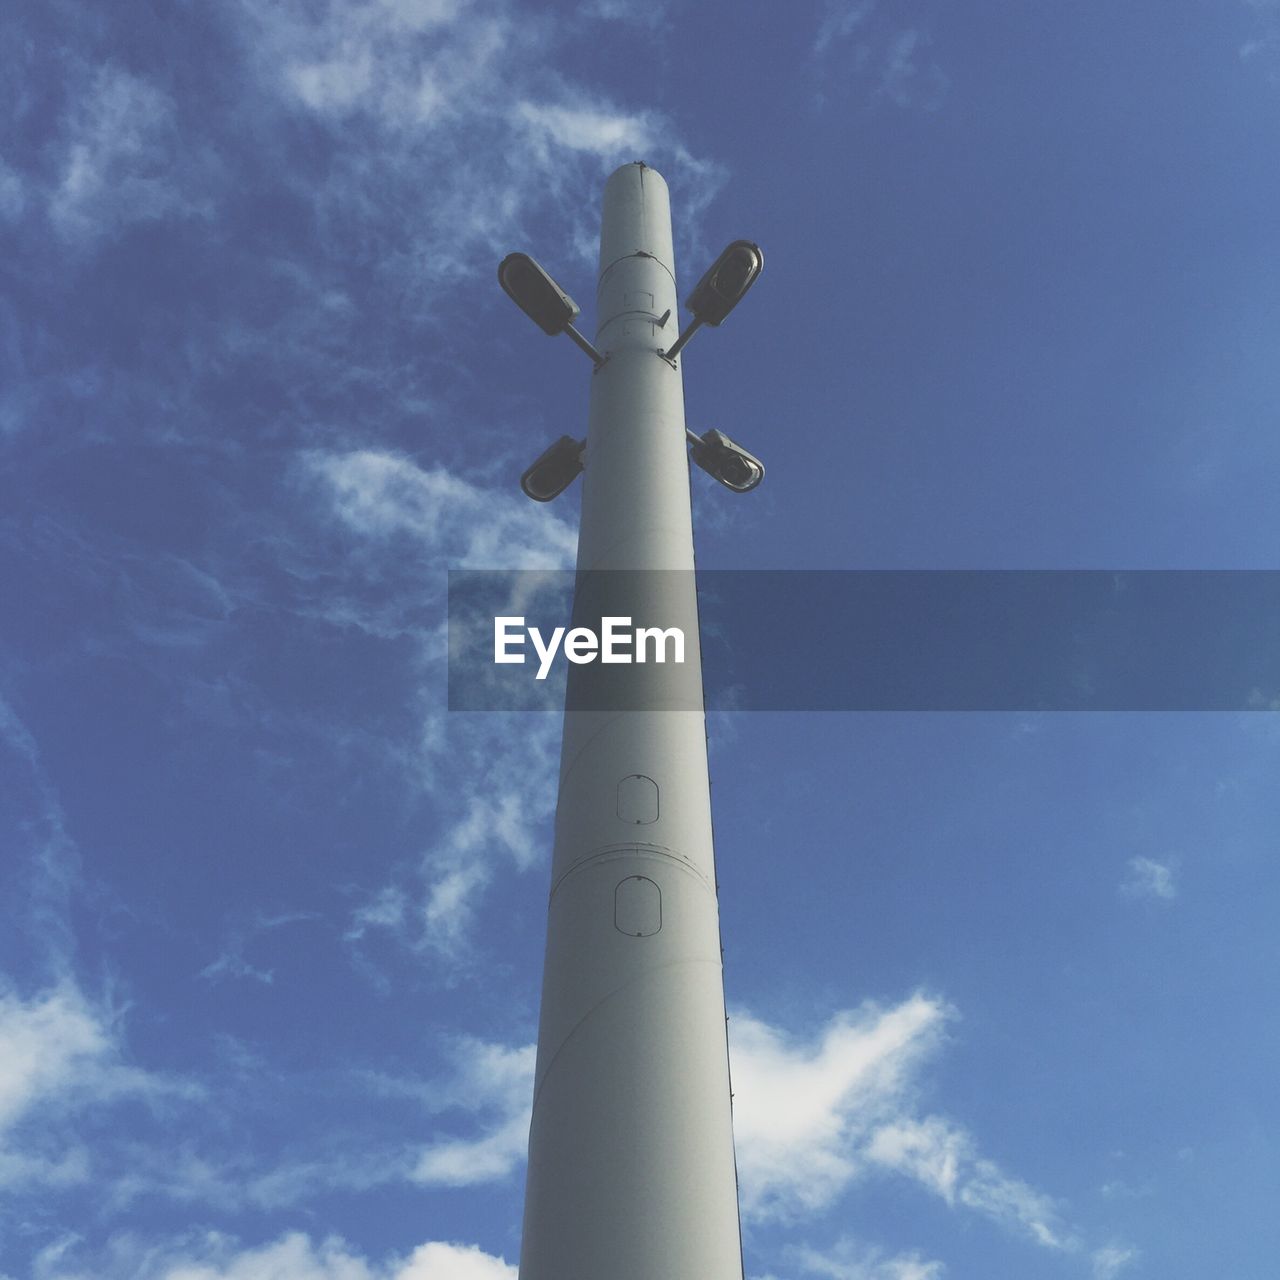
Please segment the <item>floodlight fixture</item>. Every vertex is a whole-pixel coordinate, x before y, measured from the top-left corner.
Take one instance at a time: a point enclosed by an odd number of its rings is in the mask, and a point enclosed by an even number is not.
[[[521,488],[528,497],[538,502],[549,502],[562,493],[583,470],[582,456],[586,442],[566,435],[561,437],[541,454],[523,473],[520,480]]]
[[[759,246],[745,240],[737,240],[728,246],[704,275],[686,301],[686,306],[701,323],[718,326],[743,297],[759,275],[763,266],[763,254]]]
[[[559,334],[580,312],[580,308],[533,258],[524,253],[510,253],[503,259],[498,270],[499,283],[510,298],[551,337]]]
[[[737,240],[728,245],[704,275],[686,300],[685,307],[693,313],[694,320],[664,355],[673,361],[683,347],[703,324],[718,326],[741,300],[759,275],[763,267],[763,253],[759,246],[747,240]]]
[[[571,323],[580,313],[580,308],[535,259],[525,253],[513,252],[504,257],[498,268],[499,283],[510,298],[549,336],[565,333],[592,358],[597,367],[606,359]]]
[[[722,485],[736,493],[745,493],[757,487],[765,475],[763,464],[724,433],[717,430],[709,430],[700,437],[686,428],[686,434],[690,444],[692,461]]]

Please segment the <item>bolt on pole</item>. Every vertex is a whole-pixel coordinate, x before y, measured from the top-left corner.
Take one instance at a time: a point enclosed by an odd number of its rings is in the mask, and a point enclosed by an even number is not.
[[[686,662],[640,667],[642,698],[622,711],[573,705],[574,671],[565,715],[519,1280],[742,1280],[742,1266],[696,601],[689,476],[681,367],[660,354],[674,344],[678,308],[668,189],[658,172],[637,162],[616,171],[605,184],[595,345],[605,357],[592,376],[577,564],[579,575],[608,573],[613,602],[633,591],[635,609],[685,630]]]

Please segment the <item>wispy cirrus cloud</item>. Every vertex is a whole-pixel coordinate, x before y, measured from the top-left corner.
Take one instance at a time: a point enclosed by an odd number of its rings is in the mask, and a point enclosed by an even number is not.
[[[837,1014],[819,1033],[803,1040],[740,1010],[731,1017],[731,1059],[735,1094],[734,1125],[742,1211],[747,1224],[815,1217],[825,1212],[859,1180],[899,1176],[958,1210],[972,1212],[1051,1251],[1075,1252],[1082,1246],[1055,1201],[981,1154],[976,1138],[958,1122],[919,1109],[920,1074],[945,1043],[945,1026],[956,1014],[941,1001],[918,993],[890,1008],[871,1004]],[[437,1138],[420,1153],[409,1177],[428,1184],[463,1185],[504,1180],[525,1157],[535,1053],[533,1045],[514,1048],[464,1038],[456,1044],[454,1078],[427,1082],[370,1076],[376,1091],[421,1098],[430,1109],[457,1110],[473,1128],[466,1136]],[[801,1250],[793,1260],[812,1273],[850,1280],[936,1280],[943,1265],[912,1252],[894,1255],[845,1239],[831,1251]]]
[[[46,770],[37,739],[9,701],[0,694],[0,758],[6,778],[9,803],[17,807],[12,816],[0,810],[0,817],[9,818],[15,838],[9,847],[10,891],[15,897],[11,917],[37,957],[33,969],[53,985],[69,981],[75,942],[69,919],[70,901],[81,875],[81,854],[69,830],[64,806]]]
[[[942,1280],[947,1268],[941,1261],[927,1259],[917,1251],[893,1254],[874,1246],[867,1245],[849,1237],[843,1237],[829,1250],[821,1251],[807,1246],[788,1250],[788,1258],[805,1274],[828,1277],[832,1280]]]
[[[1136,856],[1127,862],[1127,875],[1120,885],[1120,893],[1127,897],[1152,899],[1169,903],[1178,896],[1175,875],[1176,868],[1172,862],[1163,863],[1144,856]]]
[[[317,1239],[300,1232],[291,1232],[263,1245],[247,1246],[234,1237],[214,1231],[168,1240],[150,1240],[134,1235],[117,1235],[103,1248],[89,1251],[73,1236],[47,1247],[36,1257],[31,1280],[166,1280],[475,1280],[515,1280],[517,1267],[473,1244],[432,1240],[416,1247],[406,1256],[373,1261],[336,1235]]]
[[[88,1179],[95,1151],[71,1121],[87,1112],[100,1112],[122,1102],[142,1101],[159,1106],[199,1095],[199,1089],[191,1083],[145,1071],[130,1064],[124,1053],[118,1015],[92,1004],[74,984],[67,980],[55,987],[24,997],[6,983],[0,990],[0,1186],[63,1185]]]
[[[525,1160],[532,1100],[536,1045],[508,1048],[468,1038],[458,1042],[455,1052],[457,1071],[454,1081],[437,1093],[436,1106],[443,1102],[473,1115],[488,1116],[488,1124],[479,1136],[464,1138],[439,1137],[422,1150],[410,1176],[416,1182],[435,1185],[463,1186],[505,1179]]]
[[[214,209],[208,190],[212,162],[207,152],[180,132],[176,106],[171,96],[147,78],[106,63],[91,73],[64,120],[59,147],[58,176],[47,198],[51,223],[64,240],[89,244],[128,225],[176,217],[210,217]]]
[[[113,1175],[102,1202],[113,1214],[141,1199],[201,1205],[223,1213],[288,1209],[337,1192],[361,1193],[392,1185],[460,1188],[506,1181],[525,1159],[532,1097],[535,1045],[503,1045],[469,1036],[441,1037],[445,1060],[437,1071],[399,1076],[371,1066],[283,1075],[261,1062],[249,1062],[244,1073],[211,1078],[206,1095],[217,1105],[236,1097],[242,1110],[270,1112],[280,1105],[283,1093],[314,1098],[320,1111],[337,1099],[367,1120],[376,1113],[395,1117],[395,1137],[370,1137],[331,1121],[320,1130],[298,1134],[288,1149],[262,1149],[247,1131],[211,1134],[193,1128],[184,1142],[163,1146],[135,1141],[125,1153],[111,1152]]]
[[[670,8],[670,0],[652,0],[642,6],[626,0],[582,0],[577,11],[584,19],[597,21],[614,22],[640,28],[655,30],[665,28],[668,24],[668,12]]]
[[[628,154],[635,156],[650,152],[657,142],[658,123],[646,113],[625,115],[598,109],[521,101],[514,108],[514,119],[528,131],[545,163],[550,163],[554,149],[559,148],[613,160]]]
[[[892,1117],[903,1102],[913,1073],[940,1045],[949,1012],[942,1003],[919,995],[890,1010],[873,1007],[837,1014],[818,1036],[800,1042],[749,1014],[736,1012],[729,1023],[735,1098],[735,1128],[744,1213],[751,1217],[819,1210],[830,1204],[866,1166],[862,1150],[874,1124]]]
[[[318,920],[318,913],[307,911],[288,911],[273,914],[257,910],[247,919],[233,923],[218,955],[200,971],[199,977],[212,984],[228,979],[244,978],[269,985],[274,982],[274,970],[253,964],[245,955],[254,938],[293,925]]]
[[[422,0],[418,3],[393,3],[388,0],[355,0],[325,6],[322,11],[300,3],[245,3],[241,10],[261,41],[268,77],[278,76],[280,87],[308,109],[340,120],[358,114],[375,117],[396,128],[430,124],[470,109],[460,96],[489,81],[491,60],[503,54],[510,35],[510,20],[501,7],[467,0]],[[545,50],[546,40],[528,27],[531,43]]]
[[[357,763],[342,774],[393,776],[423,802],[412,814],[422,845],[393,866],[361,859],[345,933],[352,949],[389,937],[410,947],[415,967],[465,956],[494,868],[535,866],[553,801],[557,724],[451,723],[442,712],[444,566],[569,564],[575,535],[565,521],[463,468],[454,418],[432,376],[459,321],[439,306],[443,291],[492,270],[498,253],[552,219],[589,259],[597,214],[580,197],[635,146],[666,171],[690,228],[723,172],[688,153],[672,120],[618,100],[553,68],[563,30],[516,4],[394,0],[242,3],[207,12],[196,30],[203,53],[170,75],[166,30],[150,43],[129,40],[129,20],[75,1],[28,8],[33,35],[17,44],[58,48],[37,87],[17,85],[30,142],[0,170],[0,214],[40,241],[20,324],[0,310],[0,339],[14,377],[0,416],[22,448],[74,459],[90,440],[103,451],[59,473],[139,480],[139,440],[161,451],[163,464],[106,503],[74,505],[58,531],[17,509],[11,528],[51,534],[25,543],[35,580],[45,571],[74,602],[77,621],[52,639],[72,649],[81,635],[155,681],[189,750],[221,744],[273,771],[270,789],[287,799],[291,761]],[[42,1161],[43,1178],[101,1180],[101,1222],[140,1200],[198,1204],[215,1212],[279,1208],[334,1189],[363,1190],[389,1180],[441,1186],[506,1175],[523,1157],[527,1102],[503,1072],[527,1073],[521,1048],[464,1058],[486,1089],[467,1098],[449,1080],[428,1082],[435,1095],[457,1098],[431,1141],[360,1142],[368,1161],[328,1146],[281,1101],[310,1083],[262,1068],[234,1081],[212,1070],[202,1080],[227,1131],[197,1125],[177,1147],[135,1104],[182,1104],[186,1084],[134,1068],[122,1018],[69,975],[73,945],[65,901],[79,874],[72,822],[40,781],[34,741],[15,727],[27,834],[49,864],[23,910],[58,961],[37,985],[15,989],[0,1051],[38,1038],[7,1155]],[[290,706],[253,661],[268,643],[252,627],[269,617],[289,658],[347,635],[412,654],[413,679],[395,693],[412,714],[383,723],[354,702]],[[266,1269],[348,1266],[348,1257],[310,1240],[279,1253],[234,1246],[139,1255],[114,1273],[257,1276]],[[188,972],[209,961],[191,1003],[218,997],[207,988],[237,975],[261,982],[253,997],[276,997],[258,926],[228,894],[205,907],[225,916]],[[56,312],[95,269],[140,290],[109,316],[62,326]],[[484,1259],[438,1244],[416,1261],[423,1275],[484,1273]],[[71,1249],[44,1255],[41,1275],[114,1274]],[[406,422],[434,460],[419,467],[381,442],[406,438]],[[129,1099],[132,1123],[111,1135],[87,1122]],[[258,1106],[280,1117],[281,1131],[266,1139],[251,1124]],[[407,1264],[361,1260],[349,1263],[398,1280]],[[320,529],[336,535],[321,551],[304,544]],[[149,517],[104,530],[124,510]],[[36,1166],[5,1166],[27,1186]]]
[[[481,896],[503,860],[509,859],[519,871],[532,868],[544,851],[534,835],[553,813],[553,796],[556,726],[551,723],[524,730],[521,745],[506,751],[498,744],[504,732],[473,728],[449,734],[456,748],[465,740],[465,757],[486,756],[492,769],[494,762],[527,771],[522,781],[485,787],[482,774],[472,772],[462,785],[466,792],[459,815],[422,861],[423,894],[418,920],[418,944],[455,960],[466,955]]]
[[[359,224],[364,246],[377,246],[377,269],[430,290],[490,264],[535,216],[552,213],[581,250],[591,241],[578,193],[639,148],[681,186],[686,214],[696,217],[724,178],[716,164],[693,157],[665,116],[629,109],[548,69],[565,34],[545,16],[495,0],[404,5],[371,1],[329,5],[320,15],[304,4],[242,4],[241,12],[252,37],[260,82],[296,111],[308,112],[330,129],[334,152],[323,180],[310,196],[325,228],[349,245],[348,226]]]
[[[27,203],[27,185],[22,175],[0,156],[0,221],[15,222],[21,217]]]
[[[826,0],[813,44],[813,53],[822,54],[836,41],[847,39],[868,21],[876,8],[876,0]]]
[[[950,78],[931,52],[932,34],[923,15],[911,21],[912,5],[895,5],[891,11],[880,8],[876,0],[827,0],[822,10],[812,45],[819,105],[823,103],[841,80],[848,79],[869,88],[872,101],[885,100],[900,108],[933,111],[942,105],[950,86]]]
[[[950,86],[950,79],[929,52],[933,39],[927,29],[911,27],[896,32],[890,39],[883,61],[877,71],[876,91],[901,108],[915,107],[928,111],[936,110],[942,103]]]
[[[1060,1222],[1059,1210],[1053,1200],[1023,1181],[1007,1174],[994,1162],[978,1155],[975,1141],[963,1127],[934,1115],[920,1119],[908,1118],[887,1123],[872,1132],[866,1155],[874,1165],[905,1175],[942,1198],[949,1205],[973,1210],[1017,1233],[1022,1233],[1047,1248],[1061,1249],[1076,1248],[1076,1242]]]
[[[25,145],[0,160],[0,219],[42,221],[72,253],[26,252],[32,297],[75,291],[79,271],[130,227],[144,230],[128,247],[144,268],[163,243],[176,279],[200,283],[130,312],[122,327],[157,330],[133,348],[139,367],[125,370],[99,342],[91,352],[62,350],[58,341],[37,342],[34,313],[0,381],[0,436],[38,429],[68,410],[90,417],[98,439],[120,432],[231,450],[238,439],[210,408],[227,385],[269,386],[275,399],[269,430],[320,437],[385,438],[429,396],[422,371],[467,338],[465,318],[441,310],[441,295],[480,275],[490,280],[497,257],[549,222],[585,265],[594,255],[597,211],[580,198],[637,147],[666,173],[678,195],[685,240],[699,243],[698,219],[725,177],[721,166],[692,154],[674,121],[646,107],[634,108],[557,69],[568,34],[562,24],[503,0],[338,0],[325,4],[244,0],[210,15],[208,64],[194,85],[174,77],[164,60],[112,60],[84,33],[108,23],[74,0],[49,18],[21,17],[29,48],[67,47],[64,55],[38,64],[51,83],[35,91],[26,59],[11,59]],[[219,279],[201,279],[209,235],[219,243]],[[33,101],[60,103],[48,126]],[[582,19],[608,32],[615,24],[604,13]],[[94,383],[75,396],[74,378]],[[252,239],[239,234],[255,218]]]
[[[0,836],[5,842],[10,902],[6,952],[13,955],[14,972],[0,971],[0,1187],[17,1192],[64,1188],[87,1182],[104,1148],[112,1145],[109,1120],[122,1107],[140,1103],[158,1114],[201,1095],[197,1083],[144,1069],[130,1061],[124,1033],[124,1010],[106,998],[90,999],[77,976],[70,904],[81,887],[82,863],[60,797],[47,773],[38,740],[8,701],[0,696],[0,767],[8,785],[0,807]]]
[[[460,1035],[449,1042],[450,1070],[431,1077],[401,1076],[366,1070],[353,1079],[353,1086],[377,1098],[409,1101],[425,1115],[435,1118],[439,1128],[427,1143],[409,1146],[394,1162],[395,1177],[422,1185],[465,1187],[505,1180],[525,1159],[531,1109],[536,1048],[533,1044],[511,1046]]]
[[[961,1125],[941,1116],[921,1113],[916,1099],[918,1079],[925,1064],[940,1052],[953,1011],[942,1001],[918,993],[892,1008],[872,1004],[836,1015],[820,1033],[808,1039],[797,1039],[748,1015],[736,1014],[730,1023],[735,1103],[735,1123],[743,1212],[747,1218],[791,1217],[822,1211],[859,1178],[899,1174],[958,1208],[973,1211],[1052,1249],[1077,1247],[1053,1200],[980,1155],[975,1138]]]
[[[1140,1258],[1140,1251],[1130,1246],[1118,1244],[1109,1244],[1096,1249],[1091,1256],[1091,1263],[1093,1280],[1113,1280]]]
[[[1239,56],[1242,62],[1267,66],[1272,82],[1280,82],[1280,0],[1242,0],[1245,7],[1253,13],[1254,29],[1239,48]]]
[[[334,515],[356,533],[383,543],[404,536],[414,541],[433,572],[445,568],[566,568],[576,548],[576,530],[556,515],[532,504],[517,491],[496,490],[472,483],[440,466],[421,467],[406,457],[388,451],[371,449],[345,452],[309,452],[300,459],[303,473],[320,483],[328,493]]]
[[[370,550],[385,563],[392,563],[397,543],[413,548],[415,569],[390,587],[366,624],[362,599],[336,597],[330,583],[324,608],[340,610],[344,625],[367,626],[376,635],[403,633],[387,613],[386,599],[396,600],[435,619],[415,631],[420,651],[424,726],[417,757],[421,785],[439,798],[441,822],[415,866],[399,871],[393,881],[366,892],[354,911],[345,937],[357,945],[382,932],[415,948],[458,963],[467,958],[470,930],[483,892],[502,863],[524,870],[534,866],[545,851],[539,833],[552,813],[559,726],[551,717],[523,717],[517,734],[504,716],[450,717],[442,712],[446,658],[445,568],[564,568],[571,564],[577,533],[554,513],[530,503],[520,493],[483,487],[438,466],[424,468],[405,457],[384,451],[363,450],[340,453],[307,453],[300,462],[302,481],[314,486],[329,516],[359,540],[358,564],[371,566]]]

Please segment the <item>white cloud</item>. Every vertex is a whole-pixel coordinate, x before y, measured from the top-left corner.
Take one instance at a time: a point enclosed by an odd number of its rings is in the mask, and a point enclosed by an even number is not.
[[[347,58],[306,64],[293,64],[284,70],[287,82],[300,99],[308,106],[316,110],[341,113],[353,107],[373,85],[371,56],[367,50],[359,50]]]
[[[516,1267],[472,1244],[432,1241],[418,1246],[406,1257],[377,1262],[367,1259],[336,1235],[317,1241],[300,1232],[291,1232],[268,1244],[244,1249],[234,1238],[214,1231],[175,1242],[150,1243],[135,1236],[118,1236],[95,1256],[88,1256],[73,1238],[57,1242],[37,1256],[31,1280],[516,1280]]]
[[[553,717],[527,718],[515,735],[505,716],[450,718],[433,711],[427,716],[416,768],[441,801],[442,826],[412,872],[413,886],[400,877],[375,889],[356,907],[345,937],[356,944],[380,929],[414,947],[457,963],[467,956],[470,929],[482,894],[503,861],[523,871],[535,866],[546,851],[543,826],[553,811],[559,724]],[[556,514],[529,502],[520,492],[483,488],[440,467],[422,469],[405,457],[381,451],[365,450],[342,453],[310,453],[301,461],[304,480],[319,487],[328,512],[385,557],[387,543],[403,538],[413,547],[413,609],[428,600],[444,609],[445,568],[565,568],[572,563],[577,532]],[[445,628],[440,625],[419,634],[424,682],[444,682]],[[375,635],[401,634],[395,621],[379,614],[368,626]],[[354,605],[341,615],[347,624],[361,625],[361,608]],[[343,610],[343,601],[330,598],[325,608]]]
[[[951,1204],[955,1203],[961,1160],[966,1156],[967,1138],[952,1125],[933,1115],[922,1120],[906,1119],[887,1124],[875,1130],[868,1148],[868,1156],[878,1164],[910,1175]]]
[[[919,1119],[901,1118],[873,1130],[866,1153],[871,1164],[905,1175],[944,1199],[950,1205],[967,1207],[1048,1248],[1072,1249],[1076,1242],[1060,1224],[1058,1208],[1052,1200],[1020,1180],[1004,1173],[995,1163],[977,1155],[972,1137],[958,1125],[934,1115]]]
[[[1280,711],[1280,694],[1266,695],[1261,689],[1254,687],[1246,698],[1246,705],[1250,710],[1273,711]]]
[[[1069,1248],[1073,1243],[1058,1224],[1058,1214],[1054,1201],[1001,1171],[995,1163],[977,1156],[971,1136],[954,1123],[933,1115],[919,1119],[901,1118],[874,1129],[866,1152],[871,1162],[914,1179],[953,1206],[966,1206],[1016,1231],[1021,1230],[1048,1248]]]
[[[426,123],[462,108],[465,94],[488,76],[490,61],[502,53],[512,31],[498,10],[483,12],[484,6],[457,0],[369,0],[329,5],[320,17],[299,4],[246,5],[284,90],[309,109],[338,120],[360,111],[395,127]]]
[[[355,228],[371,268],[395,283],[395,296],[418,295],[425,324],[439,325],[430,297],[439,287],[484,268],[486,273],[535,216],[551,212],[583,259],[594,259],[595,211],[580,199],[620,159],[642,158],[663,168],[677,190],[683,217],[691,226],[724,177],[718,167],[689,155],[671,122],[649,111],[630,111],[582,84],[569,82],[554,64],[566,28],[546,16],[497,0],[408,6],[371,1],[328,6],[319,14],[308,4],[243,2],[262,83],[291,110],[309,113],[330,127],[333,152],[324,180],[304,192],[338,261],[348,258]]]
[[[482,1184],[505,1179],[525,1157],[528,1137],[528,1114],[511,1120],[480,1139],[439,1142],[424,1150],[411,1176],[414,1181],[425,1184],[458,1187]]]
[[[36,1189],[43,1191],[84,1184],[89,1180],[91,1169],[90,1155],[84,1147],[71,1147],[60,1154],[48,1156],[0,1148],[0,1189],[30,1192]]]
[[[333,1127],[328,1128],[325,1153],[315,1156],[289,1154],[259,1155],[249,1152],[253,1139],[242,1133],[229,1149],[212,1134],[199,1134],[175,1147],[170,1134],[163,1141],[121,1143],[117,1149],[106,1153],[120,1170],[112,1173],[100,1203],[109,1214],[119,1213],[138,1200],[161,1200],[224,1213],[248,1210],[271,1211],[295,1207],[336,1192],[365,1193],[388,1184],[408,1182],[416,1154],[401,1144],[392,1148],[348,1139],[346,1151],[332,1152]],[[247,1093],[262,1099],[272,1096],[259,1079],[236,1091],[228,1089],[223,1096],[229,1113],[232,1098],[242,1103]],[[367,1100],[362,1096],[351,1095],[354,1104]],[[305,1087],[297,1079],[292,1088]]]
[[[489,869],[477,861],[468,865],[446,865],[440,873],[429,876],[422,923],[424,941],[438,950],[455,954],[463,943],[473,919],[477,893],[490,881]]]
[[[425,890],[420,920],[419,944],[455,958],[462,955],[480,896],[491,881],[499,858],[509,858],[520,871],[532,868],[545,850],[532,839],[554,810],[553,744],[558,735],[558,721],[525,728],[515,749],[503,744],[500,730],[496,735],[482,725],[453,734],[455,744],[465,735],[489,757],[489,766],[509,761],[513,778],[525,772],[524,780],[495,786],[484,782],[485,773],[473,774],[460,784],[468,792],[465,809],[423,859],[422,872]]]
[[[1128,860],[1128,877],[1120,885],[1120,892],[1126,896],[1171,901],[1178,895],[1174,877],[1175,867],[1171,864],[1164,864],[1143,856],[1139,856]]]
[[[847,38],[866,22],[876,7],[875,0],[827,0],[813,45],[814,53],[823,53],[834,41]]]
[[[775,1209],[817,1209],[829,1204],[866,1164],[862,1149],[873,1121],[893,1115],[903,1099],[914,1070],[939,1044],[949,1012],[941,1003],[918,994],[891,1010],[872,1005],[836,1015],[821,1034],[808,1043],[797,1043],[776,1029],[744,1013],[735,1013],[730,1022],[735,1103],[734,1116],[744,1213],[757,1216]]]
[[[8,701],[0,695],[0,757],[9,794],[17,798],[25,788],[28,796],[22,828],[30,846],[25,878],[27,897],[22,927],[40,953],[41,967],[51,981],[66,981],[75,944],[69,922],[69,903],[80,874],[80,853],[70,835],[61,801],[44,767],[36,739]],[[20,861],[18,850],[9,850],[10,867]],[[17,767],[1,758],[7,753],[17,757]]]
[[[908,28],[895,33],[890,40],[879,74],[878,92],[900,107],[919,107],[925,110],[934,110],[940,106],[949,86],[949,78],[935,61],[926,57],[924,52],[932,41],[927,32],[919,28]]]
[[[648,0],[643,5],[631,0],[584,0],[577,11],[583,18],[608,22],[617,22],[639,27],[654,29],[666,26],[668,13],[669,0]]]
[[[585,152],[609,161],[638,158],[653,147],[657,131],[646,117],[627,113],[579,109],[522,102],[515,109],[515,118],[528,128],[543,145],[540,149],[546,154],[545,141],[575,152]]]
[[[79,881],[80,860],[58,796],[46,773],[36,739],[9,704],[0,698],[0,759],[12,799],[23,799],[21,828],[30,845],[24,874],[26,894],[20,917],[9,924],[14,936],[24,932],[37,944],[23,990],[0,973],[0,1186],[15,1189],[50,1188],[86,1182],[113,1139],[100,1140],[101,1120],[119,1103],[140,1101],[157,1110],[201,1092],[192,1083],[139,1069],[127,1061],[120,1010],[88,998],[74,976],[74,940],[70,926],[70,901]],[[21,866],[20,849],[6,850],[14,864]]]
[[[958,1179],[957,1200],[963,1205],[985,1215],[1011,1231],[1022,1232],[1047,1249],[1074,1250],[1079,1242],[1060,1224],[1058,1207],[1052,1199],[1024,1182],[1005,1173],[992,1161],[975,1157],[966,1151],[967,1159],[961,1167]]]
[[[356,911],[362,932],[380,924],[416,950],[430,952],[456,965],[469,959],[471,931],[484,893],[503,863],[522,872],[541,865],[549,849],[549,821],[555,805],[555,775],[560,725],[555,716],[522,716],[518,732],[512,732],[513,717],[493,713],[450,723],[439,751],[449,794],[442,794],[443,827],[414,870],[420,888],[411,892],[395,884],[376,890],[371,901],[390,907],[385,913],[369,912],[366,904]],[[417,905],[400,912],[392,904],[411,901]]]
[[[803,1247],[790,1251],[795,1264],[807,1273],[829,1277],[833,1280],[941,1280],[947,1270],[941,1261],[925,1259],[918,1251],[891,1255],[876,1247],[866,1246],[845,1237],[829,1252],[824,1253],[808,1247]]]
[[[882,21],[875,0],[827,0],[811,49],[820,83],[830,63],[839,56],[846,60],[855,76],[870,83],[872,98],[886,99],[902,109],[915,108],[930,111],[938,109],[945,97],[951,81],[938,62],[927,54],[933,39],[928,29],[920,22],[904,27],[895,24],[910,13],[912,6],[900,4],[892,9],[892,17]],[[818,97],[820,105],[825,95],[819,82]]]
[[[902,1174],[954,1206],[976,1212],[1051,1249],[1075,1248],[1052,1200],[979,1155],[974,1140],[963,1127],[940,1116],[918,1114],[916,1081],[922,1065],[939,1050],[951,1011],[939,1001],[919,994],[890,1009],[871,1004],[835,1016],[824,1031],[808,1042],[798,1042],[747,1014],[730,1019],[731,1057],[735,1095],[735,1129],[743,1213],[748,1219],[823,1210],[859,1176]]]
[[[132,223],[152,221],[171,216],[210,216],[213,205],[198,192],[203,183],[198,175],[209,164],[204,152],[180,136],[174,101],[154,84],[116,66],[104,65],[93,70],[86,90],[75,103],[64,123],[60,152],[59,178],[49,197],[49,213],[55,229],[65,240],[88,242]]]
[[[91,1012],[78,992],[63,986],[26,1003],[11,992],[0,995],[0,1133],[9,1127],[40,1098],[57,1094],[76,1083],[110,1055],[111,1043],[105,1028]]]
[[[0,221],[16,222],[21,217],[27,202],[26,183],[21,175],[0,156]]]
[[[404,925],[408,903],[406,894],[396,886],[385,886],[353,913],[351,923],[343,937],[348,941],[358,941],[372,928],[400,929]]]
[[[343,453],[314,452],[303,457],[304,468],[327,487],[336,515],[355,531],[373,539],[408,534],[420,544],[422,553],[438,568],[565,568],[572,562],[577,532],[552,512],[530,503],[520,492],[482,488],[438,466],[424,470],[407,458],[386,451],[360,450]]]
[[[1271,66],[1270,77],[1274,82],[1280,83],[1280,13],[1280,0],[1243,0],[1246,7],[1253,11],[1256,21],[1255,32],[1239,47],[1240,60],[1266,62]]]
[[[318,918],[315,912],[284,912],[273,915],[258,911],[246,922],[237,922],[230,928],[228,939],[219,955],[199,972],[199,976],[209,982],[214,983],[224,978],[246,978],[268,985],[274,982],[274,971],[253,964],[247,960],[244,953],[250,942],[258,936],[294,924],[312,922]]]
[[[271,1089],[313,1089],[331,1105],[336,1095],[363,1106],[378,1099],[412,1103],[418,1117],[412,1128],[420,1134],[427,1118],[435,1129],[428,1141],[415,1140],[407,1133],[393,1144],[357,1142],[354,1134],[329,1125],[321,1145],[269,1157],[255,1152],[244,1137],[222,1145],[195,1131],[191,1141],[164,1146],[134,1142],[126,1150],[107,1153],[122,1167],[104,1191],[103,1206],[113,1213],[141,1198],[161,1198],[223,1211],[272,1210],[309,1203],[315,1197],[340,1191],[365,1192],[390,1184],[466,1187],[505,1180],[521,1165],[526,1156],[536,1046],[508,1046],[460,1036],[448,1044],[449,1068],[436,1076],[405,1077],[365,1070],[342,1077],[263,1079],[267,1069],[257,1063],[246,1076],[224,1082],[215,1098],[251,1093],[262,1106],[270,1106]]]
[[[0,988],[0,1186],[38,1182],[57,1184],[80,1181],[88,1176],[90,1154],[78,1136],[65,1132],[64,1118],[126,1099],[138,1099],[155,1104],[176,1097],[192,1097],[198,1092],[191,1085],[140,1070],[126,1063],[120,1042],[118,1019],[93,1006],[69,980],[26,1000],[11,988]]]
[[[1139,1257],[1139,1251],[1130,1247],[1113,1244],[1109,1244],[1094,1251],[1091,1256],[1092,1269],[1094,1280],[1113,1280],[1117,1276]]]
[[[418,1247],[400,1270],[394,1274],[393,1280],[516,1280],[517,1268],[506,1263],[504,1259],[483,1252],[476,1246],[432,1242]]]
[[[457,1071],[453,1083],[437,1091],[436,1105],[447,1105],[491,1117],[481,1136],[463,1139],[439,1138],[421,1152],[411,1177],[424,1184],[459,1186],[502,1180],[525,1159],[530,1119],[536,1046],[530,1045],[514,1049],[470,1039],[459,1042],[456,1052]]]
[[[241,978],[250,979],[270,986],[274,981],[274,971],[254,966],[245,960],[238,950],[228,950],[219,954],[216,959],[199,971],[199,976],[212,984],[224,978]]]

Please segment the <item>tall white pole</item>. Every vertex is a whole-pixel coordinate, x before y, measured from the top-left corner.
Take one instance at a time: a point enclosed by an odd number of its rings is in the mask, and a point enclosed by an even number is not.
[[[694,563],[681,370],[657,353],[675,343],[678,309],[668,190],[659,173],[637,162],[616,170],[604,187],[596,345],[609,359],[593,374],[578,554],[578,571],[675,570],[683,572],[637,576],[637,608],[686,631],[686,663],[646,666],[640,707],[621,711],[568,709],[565,719],[519,1280],[742,1280],[721,957],[693,569]]]

